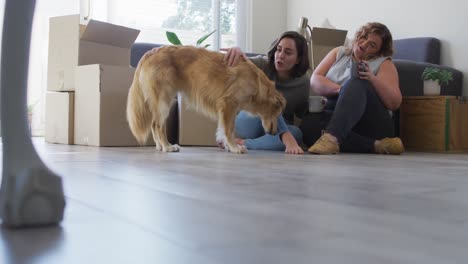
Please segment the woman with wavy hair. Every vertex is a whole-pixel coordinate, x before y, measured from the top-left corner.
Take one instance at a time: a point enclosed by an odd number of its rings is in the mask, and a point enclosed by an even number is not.
[[[308,150],[312,154],[333,154],[341,152],[368,153],[397,154],[404,152],[404,148],[400,139],[394,136],[394,123],[391,112],[398,109],[402,101],[397,70],[391,59],[393,53],[392,36],[388,28],[380,23],[374,22],[365,24],[356,33],[354,39],[349,47],[338,47],[329,52],[314,71],[310,81],[310,88],[315,94],[325,96],[327,100],[324,110],[320,115],[320,125],[312,126],[322,133],[315,131],[303,131],[304,134],[309,133],[317,135],[318,139]],[[353,73],[352,66],[358,67]]]

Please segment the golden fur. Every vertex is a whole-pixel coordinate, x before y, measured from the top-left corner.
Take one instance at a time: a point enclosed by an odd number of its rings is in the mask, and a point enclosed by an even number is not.
[[[134,79],[129,91],[127,105],[127,117],[132,133],[141,144],[146,141],[151,130],[157,149],[166,152],[179,151],[179,145],[169,145],[166,134],[166,120],[169,114],[170,104],[175,95],[180,92],[195,109],[218,121],[217,142],[223,142],[227,150],[236,153],[247,153],[246,147],[235,144],[235,117],[239,111],[244,110],[260,117],[265,131],[272,134],[277,132],[277,120],[285,106],[285,99],[276,89],[274,84],[261,70],[248,60],[241,59],[235,67],[227,66],[223,61],[224,54],[190,46],[167,46],[145,54],[141,59],[135,72]]]

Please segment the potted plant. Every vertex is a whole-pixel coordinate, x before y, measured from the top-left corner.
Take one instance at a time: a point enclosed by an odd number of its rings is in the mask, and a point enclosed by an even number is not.
[[[424,95],[440,95],[440,85],[443,84],[447,84],[454,79],[453,78],[452,72],[449,71],[444,69],[440,69],[432,67],[426,67],[423,72],[421,76],[424,82]]]

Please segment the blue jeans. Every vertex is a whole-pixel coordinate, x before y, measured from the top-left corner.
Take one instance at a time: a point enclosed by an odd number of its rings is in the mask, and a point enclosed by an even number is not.
[[[259,117],[250,115],[246,112],[242,111],[236,116],[235,126],[235,130],[238,137],[242,138],[247,149],[264,150],[278,150],[285,151],[285,146],[281,140],[280,135],[285,132],[289,131],[300,145],[302,142],[302,132],[297,126],[287,125],[283,117],[281,115],[278,119],[278,131],[275,135],[266,134]]]

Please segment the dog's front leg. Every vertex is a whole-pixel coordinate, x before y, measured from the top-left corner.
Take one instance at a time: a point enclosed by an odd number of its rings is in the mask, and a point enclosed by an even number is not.
[[[242,145],[238,145],[235,141],[235,119],[236,111],[228,110],[221,109],[218,113],[218,122],[217,139],[223,140],[224,146],[228,151],[239,154],[248,153],[247,149]]]
[[[219,147],[224,148],[225,148],[226,140],[225,132],[224,128],[221,123],[220,119],[218,117],[218,122],[216,134],[216,142]]]

